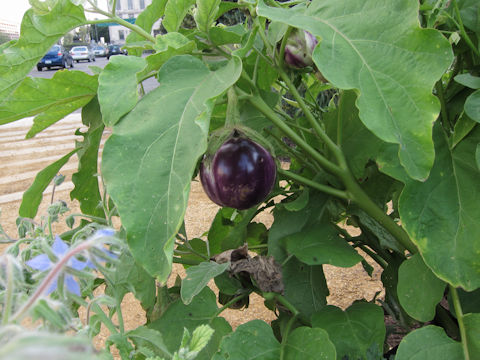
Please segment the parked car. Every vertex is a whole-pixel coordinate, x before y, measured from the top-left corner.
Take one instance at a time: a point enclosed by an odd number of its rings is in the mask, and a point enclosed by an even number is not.
[[[101,46],[96,46],[93,48],[95,56],[102,57],[106,56],[107,54],[107,49],[105,47]]]
[[[88,46],[74,46],[70,51],[70,53],[72,57],[77,63],[81,60],[87,60],[88,62],[95,61],[95,56],[94,52],[92,48]]]
[[[127,55],[127,52],[121,49],[122,48],[118,45],[109,45],[108,48],[107,59],[114,55]]]
[[[52,67],[58,67],[65,68],[68,66],[73,69],[73,59],[71,55],[65,50],[63,46],[59,45],[53,45],[50,49],[46,54],[37,64],[37,70],[42,71],[45,66],[48,70]]]

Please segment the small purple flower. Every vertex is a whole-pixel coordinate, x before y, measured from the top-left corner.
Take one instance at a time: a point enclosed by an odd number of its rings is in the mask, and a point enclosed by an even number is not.
[[[43,271],[50,270],[57,264],[51,261],[49,257],[45,254],[41,254],[25,262],[27,265],[36,270]],[[69,250],[69,246],[58,236],[56,236],[52,246],[52,250],[58,260],[64,257]],[[65,273],[64,278],[64,283],[68,291],[77,295],[81,296],[80,288],[79,284],[71,274]],[[81,261],[72,256],[65,265],[70,267],[78,271],[82,271],[85,267],[96,268],[94,264],[89,260],[85,261]],[[109,229],[103,229],[98,231],[89,239],[95,239],[103,237],[114,236],[114,231]],[[47,295],[53,292],[57,288],[58,284],[57,285],[58,275],[52,282],[46,292]],[[116,257],[114,254],[102,248],[103,251],[112,258]],[[99,261],[106,261],[103,259],[99,259]]]

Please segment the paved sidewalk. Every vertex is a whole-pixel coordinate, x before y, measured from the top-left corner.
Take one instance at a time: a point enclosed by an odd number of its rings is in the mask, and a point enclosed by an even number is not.
[[[25,139],[25,136],[33,124],[33,118],[24,119],[0,126],[0,205],[22,200],[23,193],[32,184],[37,173],[75,148],[75,141],[82,141],[83,137],[74,135],[77,128],[82,128],[83,132],[87,129],[81,124],[81,113],[73,113],[30,139]],[[66,176],[65,182],[56,189],[60,191],[73,189],[73,184],[70,177],[76,171],[78,160],[75,154],[66,165],[62,168],[61,173]],[[52,193],[52,186],[49,186],[43,194],[47,195]]]

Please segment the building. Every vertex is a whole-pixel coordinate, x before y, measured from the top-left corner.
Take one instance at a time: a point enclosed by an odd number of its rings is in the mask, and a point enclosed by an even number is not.
[[[6,35],[10,39],[18,39],[20,35],[20,24],[9,21],[0,19],[0,33],[2,33]]]
[[[117,0],[116,7],[116,14],[123,19],[127,19],[131,22],[138,17],[138,16],[147,6],[151,4],[152,0]],[[131,31],[128,29],[120,25],[110,25],[109,30],[110,42],[114,44],[124,44],[126,38]],[[161,20],[159,20],[154,24],[153,29],[159,29]]]

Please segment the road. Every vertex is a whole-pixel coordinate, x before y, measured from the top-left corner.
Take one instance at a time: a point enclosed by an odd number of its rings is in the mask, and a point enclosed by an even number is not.
[[[103,69],[107,65],[109,60],[105,57],[97,57],[95,62],[82,61],[78,63],[74,61],[74,68],[70,70],[77,70],[85,72],[92,75],[93,73],[90,68],[90,66],[95,66],[99,67]],[[43,71],[39,71],[35,68],[30,72],[29,76],[36,78],[52,78],[57,71],[62,70],[59,68],[43,69]],[[158,86],[158,81],[154,78],[150,78],[143,82],[145,92],[149,92]]]

